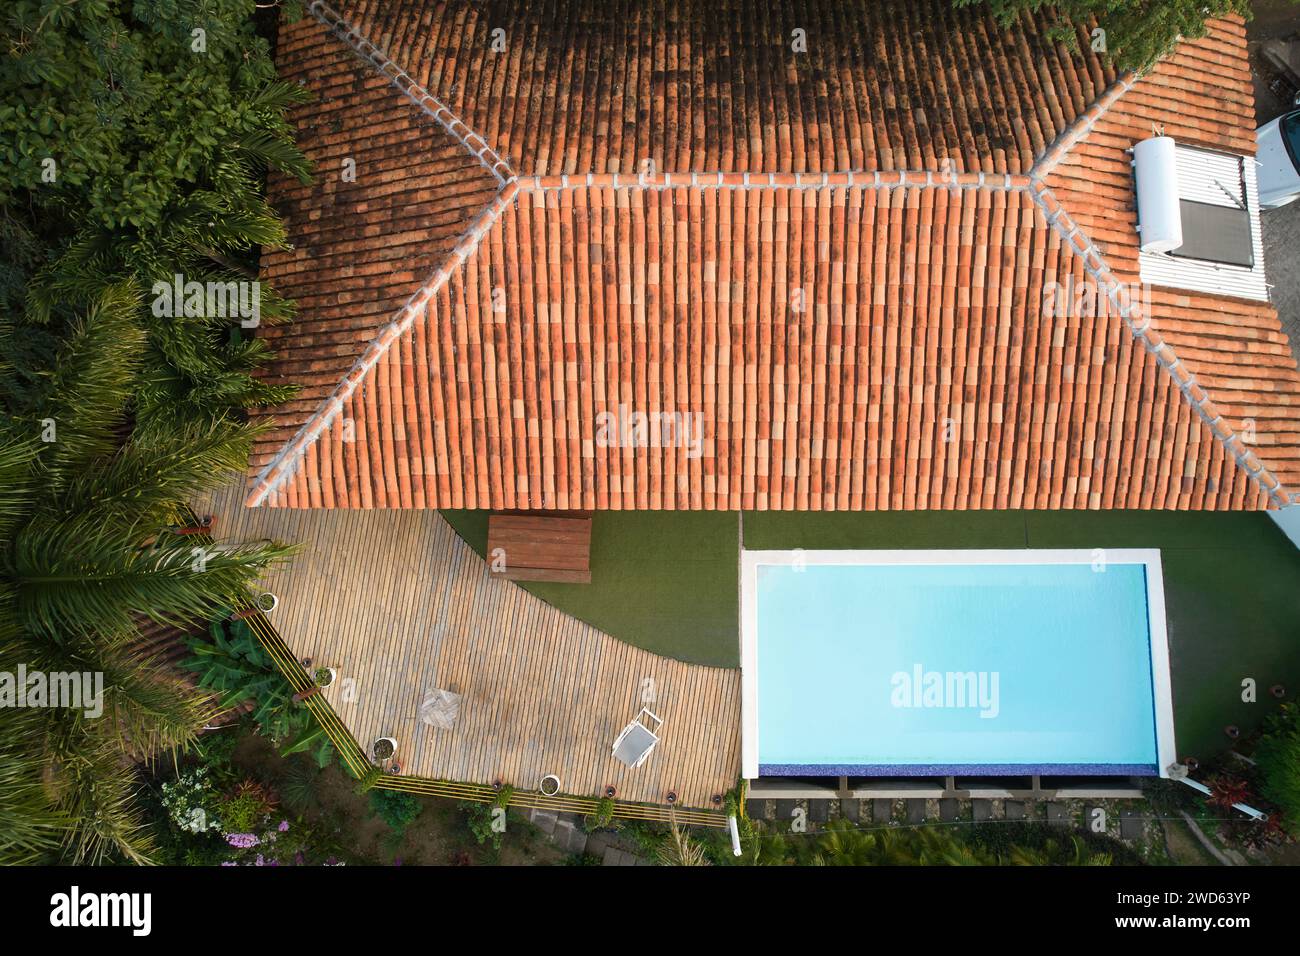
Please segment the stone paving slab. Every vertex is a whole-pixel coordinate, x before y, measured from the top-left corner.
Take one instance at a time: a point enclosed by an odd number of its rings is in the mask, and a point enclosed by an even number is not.
[[[906,818],[908,823],[913,824],[921,824],[926,818],[926,801],[923,799],[906,799]]]
[[[1122,810],[1120,817],[1120,835],[1123,840],[1140,840],[1144,837],[1145,825],[1145,816],[1138,811],[1132,810]]]
[[[623,850],[611,846],[606,849],[602,861],[602,865],[609,866],[632,866],[637,865],[637,858],[631,854]]]

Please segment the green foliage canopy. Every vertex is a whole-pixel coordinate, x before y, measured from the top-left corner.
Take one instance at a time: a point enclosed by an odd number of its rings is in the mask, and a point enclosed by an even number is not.
[[[1180,38],[1197,38],[1205,35],[1207,20],[1235,13],[1247,18],[1251,16],[1249,0],[1055,0],[953,0],[957,8],[986,4],[1003,26],[1009,26],[1023,13],[1046,11],[1054,18],[1054,36],[1069,42],[1077,42],[1077,34],[1071,24],[1085,25],[1094,21],[1105,33],[1105,51],[1120,68],[1144,71],[1172,49]]]
[[[199,282],[249,279],[260,247],[286,245],[285,229],[267,203],[261,185],[267,170],[279,170],[309,182],[309,164],[294,144],[287,111],[308,97],[302,88],[276,80],[266,41],[255,29],[253,0],[19,0],[10,3],[0,25],[6,55],[0,60],[0,259],[0,311],[25,314],[39,347],[43,331],[58,339],[68,307],[87,307],[106,287],[128,281],[141,296],[176,275]],[[156,317],[142,299],[141,316],[150,347],[137,395],[139,418],[211,418],[232,409],[284,401],[292,390],[259,382],[250,372],[267,357],[265,347],[227,316]],[[288,304],[262,289],[261,320],[281,321],[292,312]]]

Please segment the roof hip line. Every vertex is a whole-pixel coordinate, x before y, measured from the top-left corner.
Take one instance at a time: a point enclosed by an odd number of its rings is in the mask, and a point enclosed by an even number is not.
[[[1269,497],[1282,506],[1290,504],[1290,497],[1279,480],[1249,448],[1222,416],[1194,375],[1178,357],[1173,347],[1152,329],[1152,318],[1134,307],[1132,300],[1088,235],[1075,223],[1048,187],[1040,181],[1027,191],[1052,228],[1081,260],[1085,270],[1096,282],[1133,336],[1156,360],[1159,366],[1169,374],[1195,412],[1210,429],[1211,433]]]
[[[1140,77],[1129,71],[1118,78],[1054,140],[1026,174],[954,173],[951,169],[876,171],[847,170],[818,173],[788,172],[737,172],[591,173],[518,176],[511,166],[479,135],[322,0],[312,0],[308,9],[318,21],[365,60],[483,164],[496,179],[501,189],[470,223],[444,261],[370,341],[359,359],[300,429],[259,473],[244,505],[257,508],[295,472],[308,448],[328,429],[362,381],[474,251],[518,194],[594,188],[661,190],[676,188],[761,190],[826,188],[972,190],[1027,193],[1050,227],[1081,260],[1087,273],[1096,281],[1133,335],[1173,379],[1191,406],[1238,463],[1271,499],[1285,506],[1291,499],[1279,480],[1242,441],[1168,343],[1151,330],[1151,317],[1138,314],[1098,248],[1073,220],[1044,180]]]
[[[312,0],[308,8],[313,16],[383,75],[402,93],[435,121],[486,167],[503,187],[516,178],[513,168],[475,131],[464,122],[445,104],[420,85],[383,51],[322,0]]]
[[[1059,135],[1049,148],[1036,160],[1030,171],[1031,186],[1027,191],[1051,227],[1082,261],[1085,271],[1096,281],[1133,335],[1171,377],[1195,412],[1206,424],[1215,438],[1273,501],[1284,507],[1291,502],[1291,497],[1281,483],[1227,423],[1194,375],[1178,357],[1172,346],[1150,328],[1154,317],[1135,312],[1132,302],[1099,250],[1086,233],[1072,218],[1044,181],[1120,99],[1136,85],[1142,75],[1127,70]]]
[[[467,260],[504,210],[516,200],[518,186],[511,180],[479,213],[445,259],[422,286],[417,289],[389,322],[382,326],[350,370],[293,437],[262,470],[245,501],[245,507],[258,507],[295,471],[302,457],[341,412],[343,405],[395,341],[405,334],[430,301]]]
[[[1072,150],[1077,143],[1088,135],[1096,124],[1120,98],[1124,96],[1140,80],[1140,75],[1127,70],[1110,84],[1086,110],[1075,118],[1056,138],[1053,142],[1035,161],[1029,172],[1029,177],[1036,182],[1048,176]]]

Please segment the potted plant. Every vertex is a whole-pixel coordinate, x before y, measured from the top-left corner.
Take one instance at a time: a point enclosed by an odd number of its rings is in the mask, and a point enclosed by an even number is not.
[[[265,614],[274,610],[278,605],[278,597],[273,593],[268,591],[262,593],[257,596],[254,602],[258,610]]]
[[[326,666],[317,666],[312,673],[312,676],[315,684],[319,687],[326,688],[332,685],[337,680],[337,671],[335,668]]]
[[[543,795],[549,796],[553,796],[559,793],[561,787],[561,783],[558,777],[552,774],[547,774],[541,781],[540,790]]]
[[[393,737],[382,737],[375,740],[372,745],[372,757],[375,761],[380,762],[387,761],[393,758],[396,752],[397,741]]]

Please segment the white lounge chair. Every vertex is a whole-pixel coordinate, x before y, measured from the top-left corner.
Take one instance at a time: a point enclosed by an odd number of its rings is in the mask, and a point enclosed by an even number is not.
[[[636,718],[625,727],[615,740],[613,746],[613,756],[628,767],[635,768],[641,766],[650,755],[661,738],[657,734],[662,727],[663,720],[643,706]],[[641,721],[643,716],[656,724],[653,731]]]

